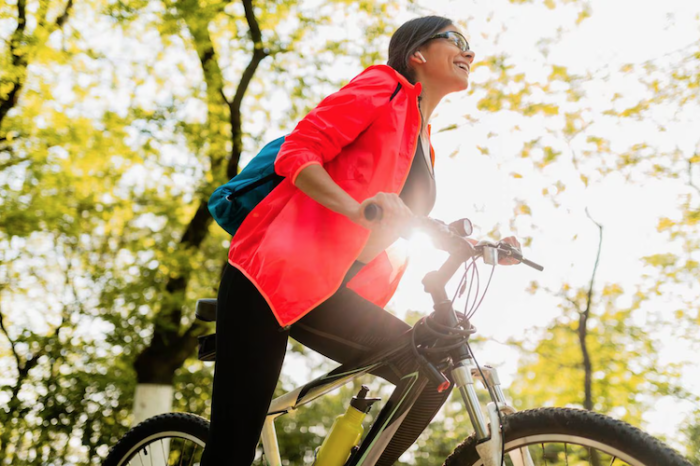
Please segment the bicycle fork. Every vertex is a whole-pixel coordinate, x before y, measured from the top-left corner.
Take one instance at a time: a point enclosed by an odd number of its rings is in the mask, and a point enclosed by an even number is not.
[[[501,466],[502,439],[498,409],[502,415],[512,414],[516,411],[512,406],[508,405],[501,387],[496,369],[489,366],[482,367],[480,372],[478,368],[474,367],[471,359],[464,359],[457,364],[451,372],[452,377],[459,391],[473,426],[477,443],[476,449],[485,466]],[[481,410],[474,384],[474,378],[481,380],[484,385],[492,387],[496,401],[488,403],[487,410],[490,418],[488,427]],[[526,446],[508,453],[514,466],[535,466]]]

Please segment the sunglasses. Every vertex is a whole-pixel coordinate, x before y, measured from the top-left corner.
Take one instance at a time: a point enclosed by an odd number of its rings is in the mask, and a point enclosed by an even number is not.
[[[454,43],[463,53],[470,51],[469,44],[466,39],[461,33],[454,31],[448,31],[446,32],[438,33],[428,38],[426,42],[430,41],[430,40],[442,38],[447,39]]]

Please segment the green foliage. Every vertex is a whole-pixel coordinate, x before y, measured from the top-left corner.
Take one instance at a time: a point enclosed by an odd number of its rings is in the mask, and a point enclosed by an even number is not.
[[[254,38],[243,3],[208,0],[78,2],[28,1],[23,24],[17,13],[21,1],[0,4],[0,103],[8,110],[0,115],[0,314],[3,324],[0,347],[0,464],[99,464],[107,449],[128,429],[135,378],[134,362],[159,331],[177,341],[192,329],[194,300],[214,296],[229,237],[209,223],[199,228],[204,240],[195,248],[181,243],[198,207],[217,184],[226,179],[229,162],[237,169],[239,155],[252,155],[271,135],[290,130],[296,121],[324,96],[352,77],[337,75],[338,62],[354,70],[382,61],[397,17],[413,3],[399,0],[302,2],[283,0],[254,3],[261,36]],[[679,200],[680,214],[660,220],[658,227],[678,249],[646,257],[651,283],[643,295],[660,294],[674,284],[683,304],[677,319],[700,324],[699,300],[686,292],[697,286],[700,211],[697,194],[698,156],[637,141],[621,149],[593,125],[604,118],[617,122],[654,120],[657,109],[672,106],[678,115],[697,102],[699,81],[697,45],[672,61],[625,66],[619,72],[644,84],[652,94],[632,103],[619,88],[603,115],[591,111],[585,85],[593,77],[573,75],[567,68],[548,63],[544,81],[531,80],[514,56],[496,55],[473,68],[485,77],[476,92],[480,111],[516,113],[527,121],[542,122],[542,136],[524,141],[516,152],[537,171],[572,161],[584,185],[615,172],[633,178],[669,178],[688,183],[688,194]],[[635,320],[634,310],[618,303],[619,290],[607,287],[589,337],[592,345],[596,407],[604,411],[626,405],[625,417],[636,423],[649,402],[634,395],[677,393],[671,381],[677,370],[655,371],[656,343]],[[563,303],[561,316],[545,331],[542,341],[521,341],[528,350],[514,391],[520,406],[543,404],[581,404],[581,374],[575,329],[577,310]],[[291,465],[307,459],[358,386],[347,387],[279,420],[282,447]],[[444,410],[446,422],[435,422],[418,442],[415,464],[437,464],[470,431],[459,400],[453,399]],[[212,369],[187,355],[174,377],[174,408],[209,416]],[[560,180],[541,188],[556,206],[568,185]],[[529,202],[514,198],[515,212],[537,221]],[[243,78],[256,53],[265,52],[246,88]],[[591,14],[588,2],[574,2],[579,23]],[[492,132],[478,150],[485,155],[496,154]],[[185,288],[169,293],[167,285],[187,276]],[[567,290],[561,298],[581,302],[580,290]],[[443,129],[450,130],[478,121],[466,115],[463,122]],[[697,432],[688,427],[689,445],[697,445]],[[559,8],[562,3],[515,1]],[[683,338],[698,338],[687,327]],[[513,169],[515,181],[527,172]]]
[[[700,411],[696,411],[690,415],[688,421],[683,429],[683,432],[686,436],[686,457],[692,464],[696,466],[700,465]]]
[[[241,3],[166,1],[161,9],[146,1],[87,4],[75,13],[75,25],[61,42],[47,42],[40,25],[23,33],[27,43],[13,52],[31,62],[33,72],[7,66],[12,56],[2,53],[2,98],[8,98],[8,83],[22,81],[15,108],[0,123],[0,310],[5,318],[0,356],[6,375],[1,379],[0,398],[8,402],[1,418],[0,463],[26,464],[36,457],[56,464],[97,463],[128,427],[135,379],[133,360],[148,346],[154,331],[181,338],[193,324],[193,303],[198,297],[214,297],[228,238],[214,226],[204,232],[204,240],[198,248],[182,247],[181,239],[199,204],[223,178],[232,152],[255,151],[269,131],[289,130],[302,110],[310,107],[341,82],[326,77],[337,56],[321,52],[326,48],[359,68],[379,58],[386,46],[380,39],[396,26],[390,20],[399,2],[370,2],[360,5],[327,2],[319,7],[291,1],[270,2],[255,9],[263,40],[254,43]],[[208,415],[212,369],[189,359],[175,375],[175,408]],[[321,44],[314,37],[345,15],[356,22],[372,46],[361,51],[337,34],[337,41]],[[250,56],[262,43],[267,54],[246,90],[240,86]],[[247,115],[240,132],[233,131],[232,108],[240,89],[241,109]],[[286,116],[271,93],[277,88],[291,96]],[[176,293],[166,293],[167,283],[187,275],[187,289]],[[122,41],[119,57],[109,48],[109,40]],[[87,39],[100,28],[107,37],[92,42]],[[3,6],[0,13],[12,17],[17,9]],[[50,16],[64,4],[50,7]]]
[[[622,419],[635,425],[642,425],[642,415],[650,406],[650,400],[656,396],[688,396],[679,385],[680,365],[660,362],[658,350],[660,343],[646,326],[639,324],[635,312],[647,298],[642,292],[637,294],[632,307],[624,308],[619,301],[624,292],[617,284],[608,284],[596,296],[596,300],[588,321],[586,341],[588,353],[591,357],[593,409]],[[525,350],[518,368],[519,375],[510,392],[518,409],[535,406],[569,406],[584,407],[584,371],[580,338],[581,313],[586,306],[588,290],[584,288],[572,288],[566,285],[556,294],[561,300],[561,315],[537,336],[512,342]]]

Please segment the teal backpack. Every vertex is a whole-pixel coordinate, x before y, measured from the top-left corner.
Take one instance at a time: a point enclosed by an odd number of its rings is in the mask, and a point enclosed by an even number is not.
[[[267,144],[248,164],[242,171],[228,182],[216,189],[209,199],[208,208],[215,221],[233,237],[245,218],[284,178],[274,172],[274,163],[278,153],[285,139],[283,136]],[[389,100],[392,101],[402,87],[399,82]]]
[[[230,234],[234,235],[246,217],[260,201],[268,195],[284,178],[276,173],[274,169],[274,162],[284,140],[285,135],[267,144],[248,164],[242,171],[228,182],[216,189],[209,199],[208,208],[215,221]]]

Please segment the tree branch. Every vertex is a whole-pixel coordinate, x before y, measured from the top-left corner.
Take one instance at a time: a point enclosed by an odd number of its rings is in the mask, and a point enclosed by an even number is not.
[[[26,52],[19,49],[26,44],[24,36],[26,25],[26,0],[17,0],[17,25],[11,36],[9,43],[10,54],[12,58],[12,66],[19,69],[17,76],[9,80],[9,90],[6,97],[0,100],[0,127],[5,116],[16,104],[18,100],[18,95],[21,89],[26,71],[27,63]]]
[[[243,0],[246,18],[249,28],[250,35],[253,42],[253,55],[242,75],[235,94],[229,105],[232,140],[232,147],[227,168],[227,179],[233,178],[237,173],[238,166],[242,152],[242,129],[241,108],[243,99],[251,81],[261,61],[269,55],[269,50],[263,47],[262,40],[262,35],[254,11],[252,0]]]
[[[24,85],[30,54],[28,48],[30,43],[25,36],[25,32],[27,20],[26,13],[26,0],[17,0],[17,26],[11,36],[9,43],[10,54],[12,58],[12,66],[17,69],[14,77],[8,80],[4,79],[6,85],[9,80],[9,89],[5,98],[0,98],[0,128],[5,117],[11,109],[15,107],[19,99],[19,95]],[[56,30],[62,28],[68,19],[73,5],[73,0],[68,0],[67,5],[52,27],[47,28],[49,35]],[[41,46],[45,43],[45,39],[36,45],[31,46],[34,48]]]
[[[11,47],[16,47],[16,43],[15,40],[19,38],[23,34],[26,27],[26,0],[17,0],[18,19],[18,23],[16,28],[13,34],[13,39],[11,43]],[[15,58],[15,53],[16,49],[12,49],[13,59]]]
[[[692,159],[688,161],[688,169],[687,167],[688,175],[688,185],[700,194],[700,187],[697,186],[693,181],[693,176],[692,171],[693,167],[693,163]],[[700,152],[695,154],[696,157],[700,156]]]
[[[567,296],[564,296],[564,299],[569,302],[579,315],[582,313],[578,303],[573,299]]]
[[[30,160],[30,158],[28,157],[24,157],[20,158],[15,158],[3,163],[0,163],[0,171],[2,171],[13,166]]]
[[[18,372],[22,366],[22,362],[20,357],[16,350],[16,345],[15,341],[11,338],[7,329],[4,323],[4,316],[2,310],[0,310],[0,329],[8,340],[10,344],[13,355],[16,361]]]
[[[587,294],[586,307],[584,311],[580,314],[578,331],[579,341],[582,353],[584,370],[584,409],[593,410],[592,393],[592,365],[586,342],[587,332],[587,324],[589,319],[592,306],[592,302],[594,283],[598,267],[602,247],[603,227],[592,218],[586,207],[586,215],[599,228],[599,241],[596,258]]]
[[[61,29],[67,21],[71,10],[73,6],[73,0],[68,0],[63,12],[56,20],[52,29],[52,30]]]
[[[248,24],[251,37],[253,41],[256,45],[262,43],[262,36],[257,19],[254,12],[254,7],[251,0],[242,0],[245,12],[246,20]]]
[[[585,211],[588,218],[598,227],[599,231],[599,241],[596,258],[592,274],[590,281],[587,297],[586,309],[584,310],[584,314],[588,315],[590,312],[592,301],[592,296],[595,277],[596,275],[602,248],[603,230],[602,225],[595,221],[591,216],[588,209],[586,207]]]

